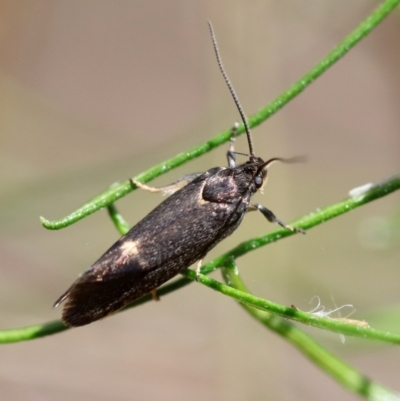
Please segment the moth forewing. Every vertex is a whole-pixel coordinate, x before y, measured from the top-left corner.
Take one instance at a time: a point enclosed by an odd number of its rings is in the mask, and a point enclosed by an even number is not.
[[[193,264],[202,260],[212,248],[234,231],[239,225],[247,211],[258,210],[270,221],[297,232],[304,231],[289,226],[278,220],[270,210],[258,204],[251,204],[250,200],[254,193],[261,189],[266,179],[268,166],[276,161],[285,159],[274,158],[266,162],[254,155],[250,129],[237,97],[223,67],[212,26],[209,22],[211,35],[219,67],[241,116],[246,132],[249,149],[248,160],[244,163],[237,166],[234,148],[234,139],[238,125],[234,125],[229,149],[227,153],[229,167],[214,167],[203,173],[186,176],[165,191],[173,194],[161,203],[105,252],[90,268],[86,270],[58,300],[54,306],[66,301],[62,315],[63,322],[71,327],[85,325],[116,312],[128,304],[151,292],[170,279]],[[144,189],[154,191],[152,187],[132,181]]]

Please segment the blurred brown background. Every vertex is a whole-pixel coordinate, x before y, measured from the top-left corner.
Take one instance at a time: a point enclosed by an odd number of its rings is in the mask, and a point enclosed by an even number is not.
[[[268,103],[313,66],[345,36],[378,4],[373,1],[218,1],[28,1],[0,1],[0,261],[0,328],[24,326],[58,319],[61,311],[50,306],[72,281],[119,237],[103,210],[62,231],[45,231],[38,222],[40,214],[50,219],[61,218],[109,186],[210,138],[240,119],[216,65],[206,22],[210,18],[215,28],[225,66],[248,115]],[[344,390],[290,346],[255,322],[233,301],[196,283],[160,300],[91,325],[35,341],[0,347],[0,392],[2,400],[247,400],[352,400],[358,398]],[[265,195],[256,197],[286,222],[345,197],[351,188],[384,178],[400,169],[400,123],[400,15],[397,11],[305,92],[253,133],[257,154],[263,157],[309,155],[307,165],[273,165]],[[254,294],[309,311],[316,305],[308,303],[317,295],[328,310],[344,304],[354,304],[353,319],[367,319],[378,329],[399,331],[400,310],[395,308],[399,300],[399,242],[391,225],[399,209],[399,193],[394,194],[309,231],[306,237],[297,236],[262,249],[237,261],[242,275]],[[329,349],[379,382],[399,390],[400,349],[349,338],[343,344],[338,335],[305,328]],[[244,240],[274,229],[260,214],[250,214],[237,232],[210,253],[208,260]],[[137,191],[117,203],[126,218],[133,224],[161,201],[160,196]],[[183,174],[226,164],[225,146],[154,181],[154,185],[169,183]],[[387,319],[373,320],[373,311],[385,311]],[[247,152],[245,138],[238,140],[237,150]],[[341,311],[344,317],[351,308]]]

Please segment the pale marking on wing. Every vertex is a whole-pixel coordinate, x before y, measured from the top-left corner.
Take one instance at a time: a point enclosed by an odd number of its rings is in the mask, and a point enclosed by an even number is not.
[[[139,254],[139,250],[138,245],[139,245],[139,241],[125,241],[120,247],[121,253],[121,257],[132,256],[137,255]]]
[[[117,264],[122,264],[126,262],[129,259],[135,256],[139,255],[140,251],[138,247],[140,241],[135,241],[129,240],[127,241],[126,241],[122,244],[121,245],[119,249],[119,254],[117,260]]]
[[[198,193],[198,199],[197,201],[199,205],[202,205],[210,203],[211,202],[203,198],[203,191],[205,186],[207,182],[207,180],[205,180],[202,182],[202,186]]]

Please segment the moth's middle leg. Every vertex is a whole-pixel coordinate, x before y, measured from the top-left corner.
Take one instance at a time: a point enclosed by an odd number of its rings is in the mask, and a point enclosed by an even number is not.
[[[201,274],[201,270],[203,259],[202,259],[198,261],[196,265],[196,281],[199,282],[200,274]]]

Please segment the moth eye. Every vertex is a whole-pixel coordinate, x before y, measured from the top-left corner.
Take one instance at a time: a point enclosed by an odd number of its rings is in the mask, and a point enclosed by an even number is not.
[[[263,180],[262,176],[259,176],[259,175],[255,177],[254,182],[257,188],[261,188],[262,184],[263,184]]]

